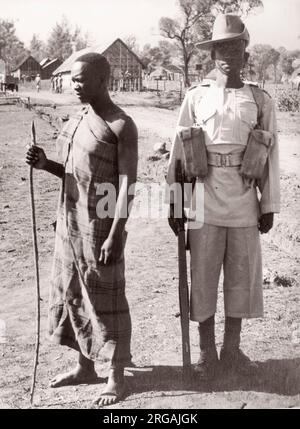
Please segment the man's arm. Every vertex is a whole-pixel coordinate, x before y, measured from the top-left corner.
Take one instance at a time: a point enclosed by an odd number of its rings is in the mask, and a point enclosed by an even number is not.
[[[178,131],[181,127],[192,126],[195,122],[193,106],[190,97],[189,90],[186,94],[181,106],[175,132],[174,133],[168,166],[168,169],[166,178],[166,182],[170,185],[176,182],[175,174],[176,164],[177,160],[181,160],[184,164],[184,155],[182,143],[178,135]],[[166,201],[167,204],[170,201]]]
[[[262,179],[257,182],[261,193],[260,206],[261,216],[259,220],[259,228],[262,233],[267,233],[273,226],[273,221],[274,213],[278,213],[280,210],[280,181],[279,158],[279,151],[276,116],[274,101],[268,97],[263,110],[263,129],[272,132],[272,144],[265,169]]]
[[[58,163],[52,160],[47,159],[47,163],[44,169],[46,171],[60,178],[62,178],[65,172],[65,168],[64,168],[63,164]]]
[[[47,158],[43,149],[39,147],[34,145],[35,146],[30,146],[26,154],[26,163],[32,166],[37,169],[41,169],[46,171],[62,179],[65,170],[63,164],[58,163]]]
[[[167,184],[170,186],[176,182],[176,163],[179,159],[184,165],[184,155],[182,143],[179,137],[177,132],[180,127],[185,126],[192,126],[195,121],[193,106],[191,101],[189,92],[187,92],[183,101],[180,109],[179,116],[175,133],[172,144],[166,179]],[[173,231],[176,236],[179,228],[179,221],[174,217],[175,207],[175,201],[178,201],[181,197],[170,192],[170,188],[166,187],[167,191],[165,195],[165,203],[169,204],[169,208],[168,221],[170,227]]]
[[[137,178],[138,145],[137,144],[138,138],[137,129],[132,119],[128,117],[121,123],[117,130],[114,129],[118,137],[118,164],[119,180],[120,184],[119,188],[119,192],[116,204],[114,219],[107,239],[102,246],[100,259],[104,264],[115,261],[120,257],[123,247],[122,237],[125,226],[129,216],[129,206],[130,208],[134,197],[133,193],[134,189],[133,188]],[[128,191],[130,187],[130,195]]]

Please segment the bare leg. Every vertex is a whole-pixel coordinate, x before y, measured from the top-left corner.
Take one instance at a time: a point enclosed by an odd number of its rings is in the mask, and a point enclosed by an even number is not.
[[[54,388],[63,386],[70,385],[82,384],[90,382],[97,378],[97,374],[94,367],[94,362],[88,359],[83,355],[80,352],[78,362],[75,368],[67,373],[60,374],[54,377],[50,382],[50,387]]]
[[[99,397],[93,403],[101,406],[106,406],[114,404],[121,400],[124,395],[125,391],[124,367],[121,368],[111,369],[110,370],[107,384],[102,392]]]

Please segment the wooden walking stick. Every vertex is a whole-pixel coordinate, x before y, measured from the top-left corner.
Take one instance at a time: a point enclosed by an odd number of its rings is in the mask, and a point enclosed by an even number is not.
[[[181,193],[182,197],[181,201],[177,201],[177,204],[180,204],[181,213],[181,217],[177,218],[178,226],[178,256],[179,278],[179,294],[180,314],[181,322],[182,344],[182,357],[184,373],[188,373],[191,365],[190,347],[189,330],[189,297],[187,275],[186,249],[185,242],[185,236],[184,215],[183,211],[184,203],[184,183],[182,169],[182,164],[180,160],[177,160],[175,173],[176,175],[176,182],[180,184],[182,192]]]
[[[33,398],[35,387],[37,366],[38,364],[39,347],[40,343],[40,290],[39,277],[38,254],[37,238],[36,227],[35,208],[34,199],[33,174],[33,168],[34,167],[30,166],[29,176],[30,196],[31,208],[32,230],[33,243],[34,253],[35,271],[36,285],[36,339],[35,350],[34,365],[32,381],[30,395],[30,399],[31,405],[33,402]],[[31,145],[35,145],[36,141],[35,128],[34,122],[32,119],[31,130]]]

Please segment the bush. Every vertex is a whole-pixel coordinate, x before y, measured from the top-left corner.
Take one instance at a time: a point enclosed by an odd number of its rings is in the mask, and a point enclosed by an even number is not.
[[[290,112],[295,112],[299,111],[300,92],[296,90],[290,89],[284,89],[286,90],[279,91],[277,92],[276,97],[276,101],[279,111]]]

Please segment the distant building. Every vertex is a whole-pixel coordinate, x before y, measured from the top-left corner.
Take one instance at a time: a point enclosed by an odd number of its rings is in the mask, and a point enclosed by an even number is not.
[[[40,62],[41,68],[41,78],[44,79],[50,79],[54,71],[62,64],[62,60],[58,58],[51,59],[47,58],[45,59],[44,59]]]
[[[165,80],[178,81],[182,80],[183,76],[183,72],[182,69],[177,66],[173,65],[170,65],[166,66],[160,66],[156,68],[150,73],[148,78],[152,80]]]
[[[51,61],[51,58],[47,57],[45,58],[43,58],[40,62],[40,66],[42,67],[47,63]]]
[[[16,67],[11,70],[11,75],[19,79],[20,80],[35,80],[37,74],[41,74],[41,67],[39,63],[35,58],[30,55],[28,56],[27,56],[21,61],[19,63]]]
[[[136,54],[119,38],[118,38],[113,41],[108,42],[86,48],[75,52],[58,67],[53,73],[53,75],[61,74],[63,79],[63,90],[71,90],[71,68],[78,57],[89,52],[96,52],[101,54],[106,57],[111,67],[110,89],[117,90],[140,90],[142,87],[142,70],[144,66],[142,62]]]
[[[295,87],[299,92],[300,88],[300,67],[298,67],[292,74],[290,80],[291,84],[293,89]]]
[[[0,58],[0,85],[5,82],[6,74],[6,65],[3,59]]]

